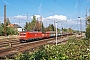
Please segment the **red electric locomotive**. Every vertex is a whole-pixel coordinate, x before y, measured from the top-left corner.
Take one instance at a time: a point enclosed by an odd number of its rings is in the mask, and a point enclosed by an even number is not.
[[[32,41],[36,39],[38,39],[49,38],[50,36],[50,32],[44,32],[46,33],[38,32],[31,32],[27,31],[25,32],[20,32],[20,34],[19,38],[20,42],[24,42],[23,41],[25,42],[31,40]]]

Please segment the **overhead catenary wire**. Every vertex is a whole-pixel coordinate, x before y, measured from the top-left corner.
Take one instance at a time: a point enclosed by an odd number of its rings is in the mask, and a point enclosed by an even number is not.
[[[67,10],[71,13],[74,14],[71,10],[66,7],[56,0],[54,1],[59,4],[61,6]]]
[[[56,0],[54,1],[59,4],[61,6],[67,10],[72,14],[76,14],[74,13],[69,9]],[[73,26],[72,28],[75,28],[76,26],[75,27]],[[80,2],[81,2],[81,1],[80,0]]]
[[[82,0],[78,0],[78,17],[80,17],[80,13],[81,9]]]
[[[17,8],[11,6],[6,0],[4,1],[7,2],[6,5],[7,5],[7,8],[10,8],[12,11],[19,12],[19,15],[20,15],[20,13],[24,12],[25,11],[19,10]],[[17,19],[17,20],[23,20],[23,21],[27,21],[28,20],[28,18],[24,19],[13,18],[13,19]],[[28,16],[26,15],[26,16]],[[7,3],[8,3],[8,4]]]
[[[20,10],[20,11],[19,10],[15,8],[10,6],[11,5],[8,5],[11,9],[17,12],[19,12],[24,12]],[[23,0],[35,6],[39,7],[40,6],[33,3],[31,1]],[[52,11],[46,8],[42,7],[41,8],[43,9],[51,12],[55,14],[59,14],[57,13]]]
[[[37,7],[39,7],[39,5],[35,4],[30,1],[26,0],[23,0]],[[43,9],[51,12],[55,14],[59,14],[57,13],[52,11],[46,8],[42,7],[41,8]],[[69,9],[64,6],[60,4],[60,5],[70,12],[73,13],[73,12],[69,10]],[[17,10],[16,8],[15,12]],[[57,0],[56,1],[57,3]],[[12,6],[12,8],[13,8],[13,7]]]
[[[18,13],[23,12],[25,11],[20,10],[16,9],[18,8],[13,7],[5,0],[4,1],[5,1],[8,8],[8,5],[10,9],[16,12],[20,12]],[[8,3],[8,4],[7,5],[7,3]]]
[[[78,7],[76,8],[78,8],[77,15],[77,19],[78,17],[77,22],[77,26],[76,24],[77,28],[77,30],[79,29],[78,25],[79,25],[78,21],[79,23],[78,19],[82,18],[80,17],[80,13],[81,5],[82,1],[81,0],[77,0],[78,4],[77,2]],[[74,26],[74,28],[75,28],[75,27]]]
[[[78,12],[78,17],[80,21],[80,34],[82,30],[82,23],[80,15],[81,4],[82,2],[83,1],[79,0]]]
[[[39,5],[35,4],[34,3],[30,1],[24,0],[25,1],[28,3],[29,3],[37,7],[39,7]],[[46,10],[55,14],[59,14],[55,12],[48,9],[44,7],[40,7],[45,10]]]

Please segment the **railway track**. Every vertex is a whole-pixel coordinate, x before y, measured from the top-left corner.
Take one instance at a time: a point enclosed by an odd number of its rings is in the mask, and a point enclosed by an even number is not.
[[[5,48],[9,48],[11,44],[13,47],[15,45],[20,44],[19,40],[5,40],[7,41],[0,42],[0,49]]]
[[[46,39],[38,41],[31,42],[25,43],[17,43],[17,44],[16,46],[15,42],[9,41],[13,43],[12,44],[13,46],[9,48],[4,48],[0,49],[0,58],[5,58],[5,56],[8,57],[12,56],[17,53],[19,52],[23,52],[28,50],[29,51],[31,49],[41,46],[41,45],[50,44],[52,43],[55,44],[55,38],[48,38],[50,39]],[[64,38],[59,38],[58,43],[64,42],[67,41],[67,36],[66,38],[62,37]],[[2,42],[1,44],[3,44]],[[5,43],[5,42],[4,41],[4,43]],[[14,46],[14,44],[15,44],[15,45]]]

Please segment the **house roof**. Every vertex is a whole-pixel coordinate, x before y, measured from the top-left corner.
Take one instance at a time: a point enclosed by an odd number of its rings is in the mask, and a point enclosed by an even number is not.
[[[18,28],[23,28],[17,24],[14,24],[14,26]]]
[[[6,27],[14,27],[14,24],[10,24]]]
[[[17,24],[10,24],[6,27],[11,27],[22,28],[22,27]]]

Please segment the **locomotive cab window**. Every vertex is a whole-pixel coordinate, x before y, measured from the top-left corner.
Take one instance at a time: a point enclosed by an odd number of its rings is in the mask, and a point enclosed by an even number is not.
[[[27,34],[20,34],[21,36],[25,36]]]
[[[26,34],[25,33],[21,33],[20,36],[25,36]]]

